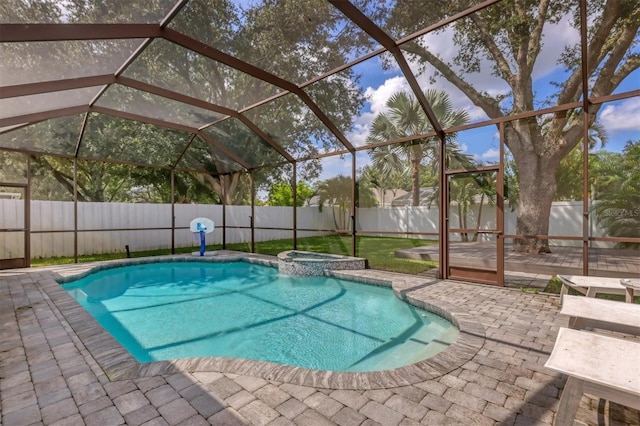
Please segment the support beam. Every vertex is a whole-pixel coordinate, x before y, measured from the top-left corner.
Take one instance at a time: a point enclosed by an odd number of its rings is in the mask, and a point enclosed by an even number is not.
[[[247,170],[251,170],[251,166],[246,163],[245,161],[240,158],[232,151],[227,148],[223,145],[216,141],[212,136],[208,134],[203,131],[198,131],[197,134],[199,136],[211,145],[222,152],[237,163]]]
[[[84,113],[88,112],[89,108],[86,104],[85,105],[77,106],[46,111],[35,113],[16,116],[0,119],[0,127],[4,127],[21,124],[28,123],[67,116],[71,115]]]
[[[328,0],[332,4],[344,14],[349,19],[357,25],[390,52],[394,57],[432,126],[438,135],[444,136],[442,127],[427,101],[421,88],[396,42],[386,33],[356,7],[352,3],[338,0]]]
[[[172,166],[170,176],[170,184],[171,192],[170,196],[171,200],[171,255],[175,254],[175,217],[176,219],[175,212],[175,170]]]
[[[110,84],[115,82],[115,77],[110,74],[101,75],[58,80],[24,84],[10,86],[0,87],[0,99],[32,95],[37,94],[54,92]]]
[[[223,115],[234,116],[238,115],[237,111],[190,96],[143,82],[122,76],[118,76],[113,83],[119,84],[142,91],[157,95],[162,97],[198,107],[204,109],[212,111]]]
[[[170,28],[166,28],[161,31],[162,37],[176,44],[231,67],[290,92],[297,90],[298,88],[295,84],[274,75],[260,68],[245,62],[222,51],[192,38]]]
[[[181,130],[190,133],[198,132],[196,128],[163,120],[132,113],[121,111],[99,106],[91,106],[90,111],[109,115],[120,118],[151,124],[158,126],[177,130]]]
[[[292,198],[293,216],[292,214],[293,222],[293,250],[297,250],[297,164],[296,163],[292,164],[292,168],[293,166],[292,175]]]
[[[29,42],[52,41],[85,40],[124,39],[139,38],[152,38],[159,37],[161,30],[158,24],[61,24],[30,23],[28,24],[0,24],[0,42]]]
[[[162,29],[162,36],[166,39],[172,42],[188,49],[259,79],[296,95],[311,109],[318,118],[350,152],[354,152],[354,148],[341,132],[311,99],[304,91],[295,84],[281,78],[208,45],[169,28]]]

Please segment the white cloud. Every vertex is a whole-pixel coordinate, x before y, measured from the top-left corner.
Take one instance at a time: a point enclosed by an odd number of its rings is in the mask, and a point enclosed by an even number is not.
[[[410,89],[404,77],[399,76],[395,76],[386,80],[383,84],[376,88],[367,87],[363,93],[368,100],[369,111],[364,112],[354,121],[353,130],[347,136],[348,140],[357,147],[365,145],[370,131],[371,124],[377,115],[387,111],[386,103],[390,96],[397,92],[402,91],[409,92]]]
[[[600,112],[599,116],[599,120],[608,132],[625,131],[636,131],[640,132],[640,98],[632,98],[618,103],[605,106]]]
[[[343,159],[341,156],[334,156],[326,157],[320,160],[322,165],[322,171],[318,179],[320,181],[324,181],[330,178],[340,175],[346,176],[350,177],[352,172],[351,155],[345,155]]]
[[[500,153],[499,149],[491,148],[489,149],[478,156],[475,158],[482,160],[497,160],[499,159]]]
[[[355,146],[359,147],[365,145],[368,134],[370,129],[370,125],[376,115],[368,112],[364,113],[357,118],[354,124],[353,129],[350,133],[346,135],[347,139]]]
[[[370,87],[365,90],[365,95],[370,103],[370,109],[373,114],[383,113],[387,111],[386,102],[394,93],[402,91],[409,93],[411,92],[410,88],[403,76],[395,76],[388,79],[382,85],[375,89]]]

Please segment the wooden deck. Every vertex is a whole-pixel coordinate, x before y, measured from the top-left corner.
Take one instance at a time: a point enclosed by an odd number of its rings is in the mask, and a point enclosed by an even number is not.
[[[551,253],[536,255],[515,253],[510,247],[505,246],[505,274],[512,272],[553,275],[559,274],[578,275],[583,275],[582,249],[579,247],[551,246]],[[591,248],[589,255],[589,275],[622,278],[629,278],[640,277],[640,250],[627,250]],[[450,261],[451,265],[482,268],[495,268],[496,262],[496,253],[495,244],[480,242],[474,243],[453,243],[451,250],[452,255]],[[424,260],[439,261],[438,245],[430,245],[396,251],[396,257]]]

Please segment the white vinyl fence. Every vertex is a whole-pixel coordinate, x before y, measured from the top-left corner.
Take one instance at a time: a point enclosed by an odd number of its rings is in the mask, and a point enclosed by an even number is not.
[[[167,248],[171,246],[171,204],[91,203],[80,202],[78,206],[78,255],[125,251],[125,244],[133,251]],[[46,201],[32,201],[30,214],[31,226],[31,257],[73,256],[74,202]],[[438,208],[434,208],[420,207],[359,208],[357,228],[375,236],[375,231],[438,233]],[[197,217],[208,217],[216,223],[216,229],[206,237],[209,244],[222,244],[222,205],[175,204],[175,247],[199,246],[188,227],[191,220]],[[293,237],[293,209],[289,207],[270,207],[256,206],[254,210],[255,240],[263,241]],[[562,236],[582,236],[582,202],[557,202],[552,205],[549,235]],[[316,207],[297,208],[298,237],[325,235],[335,228],[331,208],[324,208],[322,212]],[[226,210],[226,243],[250,242],[251,206],[228,206]],[[0,229],[22,228],[24,213],[23,200],[0,199]],[[24,246],[23,233],[0,232],[0,258],[20,257]],[[484,205],[480,227],[486,229],[495,227],[495,207]],[[516,213],[506,210],[505,215],[505,234],[515,234]],[[467,227],[475,228],[478,206],[473,206],[468,217]],[[580,245],[580,241],[552,241],[552,243],[566,245]],[[603,231],[592,226],[591,236],[603,236]],[[458,216],[453,212],[450,226],[458,227]],[[148,228],[144,230],[130,230],[133,228]],[[421,238],[438,238],[435,236],[424,236]],[[259,228],[285,228],[281,229],[263,229]]]

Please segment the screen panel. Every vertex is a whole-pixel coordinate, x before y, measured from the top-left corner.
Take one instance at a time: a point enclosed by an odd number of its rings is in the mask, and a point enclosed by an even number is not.
[[[194,128],[194,130],[207,125],[223,117],[222,114],[209,110],[145,92],[117,84],[109,87],[96,103],[96,106],[100,106],[139,115],[161,120]]]
[[[244,113],[247,117],[296,159],[304,158],[322,153],[333,152],[346,149],[336,137],[301,99],[295,95],[289,94],[250,110]]]
[[[203,132],[211,137],[211,142],[221,145],[233,153],[240,159],[250,166],[255,167],[280,163],[287,160],[265,140],[259,135],[237,118],[231,118],[206,128]]]
[[[165,40],[156,38],[127,68],[123,74],[125,76],[234,110],[239,110],[249,106],[261,100],[280,93],[282,89],[228,66]]]
[[[91,113],[88,118],[78,156],[85,158],[106,159],[145,164],[165,167],[176,162],[180,154],[187,145],[190,135],[185,132],[163,128],[150,124],[117,118],[104,114]]]
[[[74,40],[39,42],[9,43],[0,43],[0,86],[7,86],[109,74],[113,75],[142,43],[144,39],[121,39],[119,40]]]
[[[594,144],[590,152],[589,159],[588,180],[590,192],[588,213],[589,217],[590,256],[589,273],[595,275],[626,277],[637,277],[640,273],[640,167],[640,141],[637,136],[639,131],[637,121],[630,118],[628,107],[636,103],[638,97],[624,100],[605,103],[590,115],[590,120],[595,120],[590,134],[605,136],[604,143]]]
[[[299,2],[275,2],[269,1],[239,2],[191,0],[171,23],[169,27],[210,45],[281,78],[299,84],[309,80],[353,59],[361,53],[371,51],[378,46],[363,31],[329,3],[323,0],[310,0]]]
[[[73,115],[70,116],[51,119],[25,127],[14,130],[6,133],[0,134],[0,147],[53,154],[70,155],[74,155],[79,136],[81,131],[84,115]]]
[[[531,3],[519,10],[514,2],[497,2],[455,22],[423,35],[400,46],[409,63],[413,66],[418,80],[423,88],[436,87],[450,94],[454,107],[460,107],[468,111],[471,123],[533,111],[569,101],[577,101],[582,96],[582,88],[579,83],[581,70],[579,17],[579,2],[575,0],[566,1],[554,0],[549,3],[545,19],[539,19],[538,4]],[[529,44],[540,48],[533,49]]]
[[[212,144],[205,141],[201,137],[197,136],[192,141],[176,165],[177,168],[182,169],[201,171],[206,171],[210,173],[224,173],[237,172],[243,169],[242,165],[218,148]]]
[[[0,99],[0,118],[6,118],[49,111],[77,106],[88,106],[92,100],[99,92],[103,86],[94,86],[85,88],[68,90],[24,96],[10,98]]]
[[[25,0],[11,0],[13,1],[0,3],[0,22],[5,23],[115,23],[119,22],[130,23],[150,23],[159,22],[171,9],[176,4],[174,0],[131,1],[127,0],[103,0],[95,2],[55,2],[40,0],[33,1]]]

